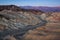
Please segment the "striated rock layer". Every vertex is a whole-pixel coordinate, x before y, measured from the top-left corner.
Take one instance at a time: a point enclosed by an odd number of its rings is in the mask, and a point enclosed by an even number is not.
[[[10,39],[10,40],[13,40],[14,39],[14,40],[21,40],[23,36],[28,30],[32,30],[40,26],[45,25],[46,24],[46,20],[44,20],[41,17],[42,12],[40,10],[33,10],[33,9],[27,10],[27,9],[21,9],[21,8],[13,5],[8,5],[8,6],[0,6],[0,40],[9,40]],[[35,13],[38,13],[37,15]],[[40,14],[38,15],[38,14]],[[11,38],[12,37],[12,38]]]
[[[53,12],[45,13],[40,10],[27,9],[23,9],[14,5],[1,5],[0,8],[0,40],[60,40],[60,12]]]

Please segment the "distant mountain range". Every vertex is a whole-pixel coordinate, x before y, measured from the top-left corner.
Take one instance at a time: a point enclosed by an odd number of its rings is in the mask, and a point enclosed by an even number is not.
[[[60,12],[60,7],[45,7],[41,6],[37,7],[33,6],[19,6],[22,8],[27,9],[31,9],[38,10],[36,9],[46,12]]]
[[[21,10],[25,11],[23,10],[28,11],[34,11],[47,12],[60,12],[60,7],[51,7],[39,6],[20,6],[20,7],[13,5],[0,5],[0,11],[4,10],[4,9],[16,11],[23,11]]]
[[[18,12],[18,11],[21,12],[21,11],[26,12],[30,12],[34,14],[38,14],[45,13],[43,11],[39,10],[32,9],[32,7],[29,9],[25,8],[21,6],[21,7],[14,5],[0,5],[0,11],[7,10]]]

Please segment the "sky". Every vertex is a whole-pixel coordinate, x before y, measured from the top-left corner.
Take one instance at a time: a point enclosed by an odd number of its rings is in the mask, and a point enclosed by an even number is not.
[[[0,0],[0,5],[11,5],[24,6],[51,6],[49,7],[56,6],[60,6],[60,0]]]

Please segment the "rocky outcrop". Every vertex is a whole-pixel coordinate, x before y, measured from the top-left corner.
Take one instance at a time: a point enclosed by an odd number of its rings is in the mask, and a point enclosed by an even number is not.
[[[1,8],[0,8],[1,10],[0,10],[0,40],[55,40],[56,39],[56,40],[59,40],[60,37],[60,31],[59,30],[60,30],[60,13],[57,14],[56,12],[55,13],[44,13],[42,11],[38,10],[29,9],[27,10],[27,9],[21,9],[20,7],[14,6],[15,5],[3,6],[3,7],[0,6]],[[1,8],[2,8],[2,9]],[[37,14],[37,15],[36,15]]]
[[[33,30],[30,30],[24,35],[23,40],[60,40],[60,12],[51,12],[53,13],[48,13],[44,14],[44,12],[41,16],[43,20],[44,18],[47,22],[45,26],[39,27]]]
[[[20,40],[23,36],[28,30],[32,30],[38,27],[46,24],[46,21],[45,20],[42,20],[42,18],[40,17],[40,15],[35,15],[34,12],[37,12],[37,13],[41,11],[38,11],[38,10],[32,10],[31,8],[30,10],[22,9],[20,10],[20,8],[17,7],[15,8],[15,6],[12,5],[11,6],[3,6],[3,10],[0,11],[0,39],[3,39],[4,38],[4,39],[7,39],[9,37],[9,40],[11,38],[10,36],[12,35],[14,40],[15,40],[15,37],[17,40]],[[12,6],[12,7],[11,6]],[[8,10],[9,9],[9,10]],[[18,9],[19,9],[19,10]],[[8,36],[9,35],[9,36]]]
[[[47,21],[52,22],[60,22],[60,12],[57,12],[53,13],[48,17],[46,19]]]

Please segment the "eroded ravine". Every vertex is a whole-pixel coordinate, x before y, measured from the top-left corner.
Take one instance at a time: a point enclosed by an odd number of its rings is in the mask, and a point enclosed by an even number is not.
[[[3,12],[0,13],[1,16],[1,18],[0,18],[0,24],[6,26],[8,28],[3,30],[3,31],[0,31],[0,39],[3,39],[5,36],[7,36],[7,35],[13,35],[16,39],[19,39],[22,38],[23,35],[24,35],[27,31],[32,30],[36,28],[45,25],[48,22],[44,20],[41,20],[41,18],[39,19],[38,17],[35,17],[33,14],[29,14],[30,16],[24,15],[24,14],[16,14],[17,12],[16,13],[15,12],[13,13],[11,12],[11,13],[8,12],[8,13],[5,12],[5,13]],[[34,20],[34,22],[37,22],[35,24],[31,21]],[[30,19],[31,22],[28,21],[28,19]],[[31,19],[31,15],[33,19]],[[33,23],[32,25],[31,22]],[[25,17],[27,17],[26,19]],[[25,18],[25,21],[24,18]],[[23,16],[25,16],[23,17]],[[27,19],[27,18],[29,18]],[[12,13],[12,14],[11,14]],[[14,13],[15,13],[15,14]],[[16,15],[15,14],[16,14]],[[26,22],[25,22],[26,21]]]

